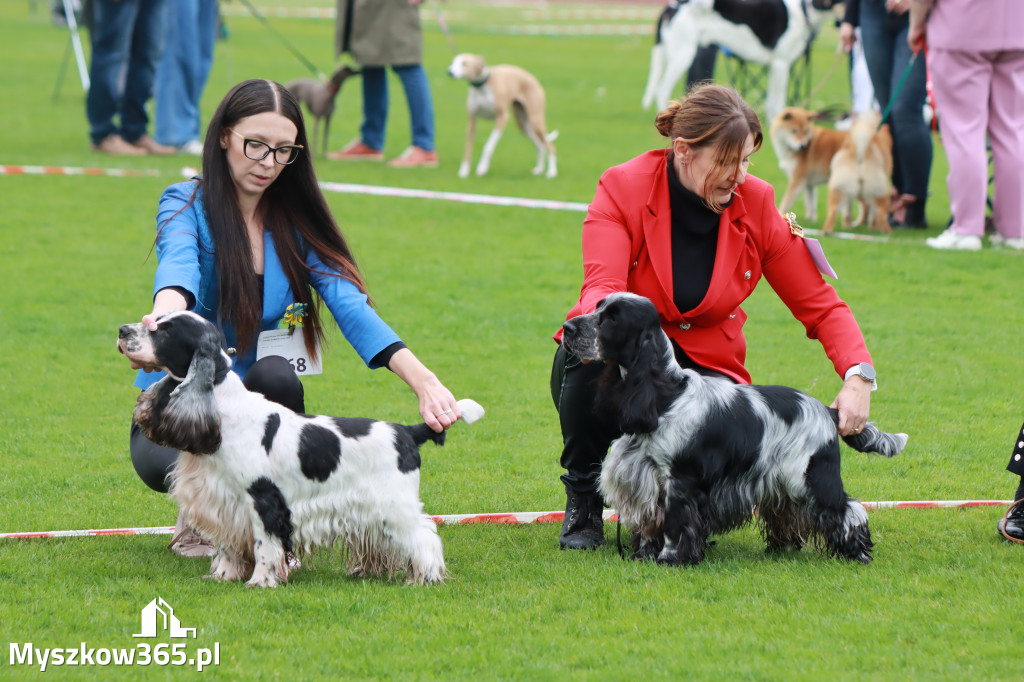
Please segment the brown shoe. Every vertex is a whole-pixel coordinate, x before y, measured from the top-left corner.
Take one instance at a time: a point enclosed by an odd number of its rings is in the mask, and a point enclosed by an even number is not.
[[[398,168],[403,168],[424,167],[433,168],[437,167],[439,162],[437,151],[428,151],[414,145],[409,147],[399,156],[388,162],[388,166]]]
[[[186,520],[183,513],[179,510],[178,516],[175,527],[175,534],[168,548],[180,556],[189,557],[213,557],[216,553],[216,549],[212,542],[201,536]]]
[[[176,147],[159,144],[149,136],[145,134],[130,144],[138,148],[144,149],[147,153],[162,156],[174,155],[179,152]]]
[[[125,141],[119,134],[111,134],[102,140],[97,144],[92,145],[92,149],[99,152],[114,155],[145,155],[148,153],[146,149],[138,147]]]
[[[327,152],[327,159],[337,160],[356,161],[384,161],[384,156],[382,151],[374,149],[363,143],[359,138],[351,142],[339,151]]]

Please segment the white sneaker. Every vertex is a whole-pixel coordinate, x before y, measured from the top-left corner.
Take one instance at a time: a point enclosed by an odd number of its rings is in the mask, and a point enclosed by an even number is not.
[[[925,241],[928,246],[933,248],[945,250],[954,250],[977,251],[982,249],[981,238],[975,235],[960,235],[951,227],[936,237],[926,239]]]
[[[203,152],[203,144],[198,140],[191,140],[178,148],[179,153],[198,156],[202,156]]]
[[[994,246],[1001,246],[1017,250],[1024,250],[1024,238],[1008,238],[998,234],[993,234],[989,236],[990,243]]]

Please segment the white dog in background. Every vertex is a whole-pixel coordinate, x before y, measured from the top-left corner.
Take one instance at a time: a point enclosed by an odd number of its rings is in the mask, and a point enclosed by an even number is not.
[[[805,51],[824,18],[836,0],[672,0],[659,18],[655,45],[651,52],[649,76],[642,102],[644,108],[665,106],[671,99],[674,88],[688,70],[699,47],[715,43],[745,61],[765,65],[769,68],[766,101],[766,119],[771,120],[786,104],[789,75],[792,66]]]
[[[557,138],[557,131],[547,133],[545,121],[546,93],[536,77],[520,67],[502,64],[488,67],[482,56],[470,54],[458,54],[447,70],[452,77],[467,80],[470,86],[467,102],[468,124],[464,156],[458,172],[460,178],[469,177],[477,118],[495,120],[494,127],[484,146],[476,168],[476,175],[483,176],[488,172],[493,154],[507,124],[510,112],[514,112],[518,126],[537,148],[537,158],[532,173],[537,176],[546,170],[545,177],[552,178],[557,175],[557,163],[553,140]]]

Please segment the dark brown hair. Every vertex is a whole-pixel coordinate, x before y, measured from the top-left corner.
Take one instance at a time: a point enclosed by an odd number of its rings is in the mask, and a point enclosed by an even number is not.
[[[330,212],[316,179],[301,109],[287,89],[272,80],[252,79],[238,84],[225,96],[211,119],[206,135],[202,160],[203,172],[190,203],[201,188],[204,209],[214,243],[220,311],[234,325],[240,353],[252,345],[260,330],[262,313],[262,298],[251,249],[226,154],[220,143],[223,134],[243,118],[267,112],[279,113],[291,121],[297,130],[295,143],[305,147],[292,164],[283,167],[277,178],[264,192],[257,210],[273,238],[278,257],[297,303],[306,303],[305,342],[311,357],[316,357],[317,343],[323,344],[325,336],[320,313],[321,300],[310,287],[310,270],[305,261],[306,250],[313,250],[323,263],[366,293],[366,288],[351,251]]]
[[[696,84],[684,99],[672,102],[656,116],[655,125],[661,135],[672,140],[681,139],[694,149],[715,148],[714,164],[719,170],[719,175],[710,174],[705,181],[704,193],[709,206],[719,212],[723,209],[711,198],[711,190],[714,184],[737,168],[742,159],[747,137],[753,134],[754,152],[759,149],[764,139],[760,122],[752,109],[735,90],[724,86],[712,84]]]

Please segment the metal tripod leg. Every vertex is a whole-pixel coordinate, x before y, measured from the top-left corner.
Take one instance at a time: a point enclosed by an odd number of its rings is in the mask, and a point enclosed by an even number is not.
[[[63,0],[64,12],[69,32],[69,42],[58,73],[58,77],[51,100],[55,102],[62,84],[69,55],[74,52],[83,91],[88,92],[90,85],[89,73],[85,58],[74,9],[72,5],[72,0]]]

